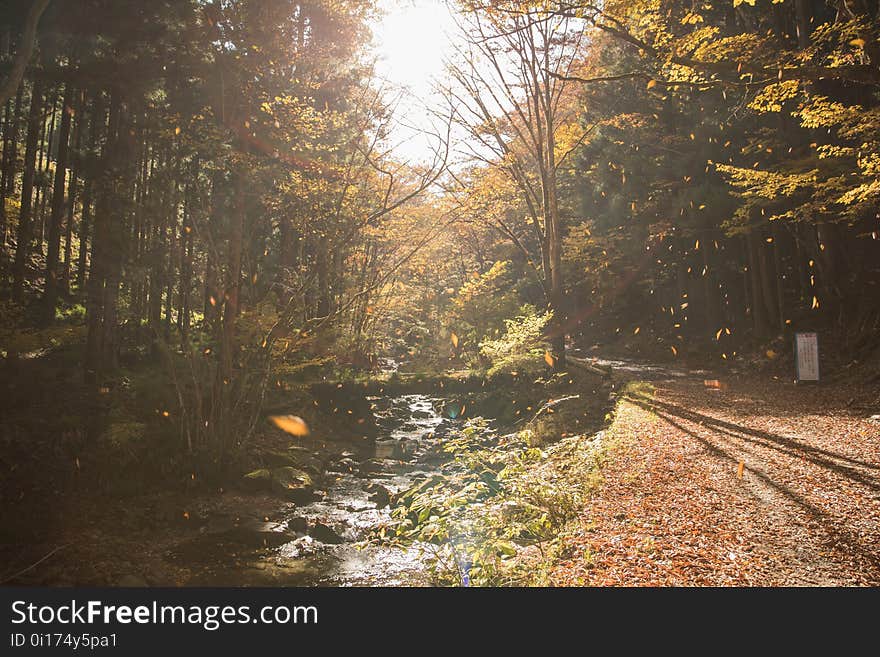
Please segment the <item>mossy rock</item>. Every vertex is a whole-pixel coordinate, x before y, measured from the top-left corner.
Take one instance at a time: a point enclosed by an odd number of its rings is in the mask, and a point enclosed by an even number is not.
[[[310,487],[314,485],[312,478],[306,471],[290,466],[283,466],[271,470],[271,475],[273,482],[282,485],[286,488],[293,488]]]
[[[314,483],[311,476],[303,470],[290,466],[285,466],[270,470],[272,491],[300,504],[311,499]]]
[[[269,469],[261,468],[245,474],[242,479],[243,486],[246,490],[255,491],[270,491],[272,488],[272,475]]]

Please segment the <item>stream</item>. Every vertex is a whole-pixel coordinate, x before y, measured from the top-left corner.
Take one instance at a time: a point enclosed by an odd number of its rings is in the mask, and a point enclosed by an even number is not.
[[[427,584],[429,575],[422,551],[417,545],[407,549],[364,543],[373,531],[391,522],[391,510],[387,496],[409,488],[420,480],[438,473],[449,457],[441,449],[442,438],[462,421],[443,417],[437,412],[444,400],[420,394],[406,394],[398,396],[369,398],[381,434],[374,442],[351,445],[330,462],[320,487],[320,499],[304,505],[288,505],[281,520],[276,522],[252,522],[208,530],[201,536],[177,546],[166,558],[185,562],[194,572],[192,585],[274,586],[386,586]]]

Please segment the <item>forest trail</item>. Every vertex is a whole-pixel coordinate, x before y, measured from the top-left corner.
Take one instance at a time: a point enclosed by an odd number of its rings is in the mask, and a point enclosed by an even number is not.
[[[585,510],[571,544],[570,558],[556,569],[553,579],[556,584],[624,585],[776,585],[880,585],[880,424],[871,416],[869,393],[856,387],[824,383],[820,386],[798,387],[789,382],[742,378],[712,389],[697,375],[659,380],[653,393],[628,392],[621,401],[611,432],[616,443],[603,470],[603,482]]]

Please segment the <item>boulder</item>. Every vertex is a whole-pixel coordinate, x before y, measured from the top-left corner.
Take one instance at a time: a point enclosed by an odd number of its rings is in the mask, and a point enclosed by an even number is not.
[[[270,471],[271,479],[271,487],[272,491],[289,499],[300,503],[311,499],[314,483],[311,476],[303,470],[290,466],[286,466],[273,469]]]
[[[307,518],[301,517],[295,517],[288,520],[287,524],[288,530],[300,534],[304,534],[308,533],[308,529],[309,527]]]
[[[376,483],[372,483],[366,489],[369,494],[369,499],[376,504],[376,508],[383,508],[390,505],[393,497],[391,492],[383,485]]]
[[[340,544],[346,541],[334,530],[326,524],[316,521],[313,526],[309,528],[309,535],[316,540],[326,544]]]

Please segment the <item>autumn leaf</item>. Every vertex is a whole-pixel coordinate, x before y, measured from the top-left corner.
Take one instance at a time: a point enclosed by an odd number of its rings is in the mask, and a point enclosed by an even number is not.
[[[291,435],[296,436],[305,436],[309,434],[309,430],[307,424],[300,417],[292,415],[285,415],[281,416],[269,416],[269,420],[282,430]]]
[[[553,367],[555,364],[555,360],[553,356],[550,352],[551,351],[547,350],[544,355],[544,359],[548,366]]]
[[[457,348],[459,343],[459,339],[457,335],[453,332],[451,334],[451,341],[454,347]]]

